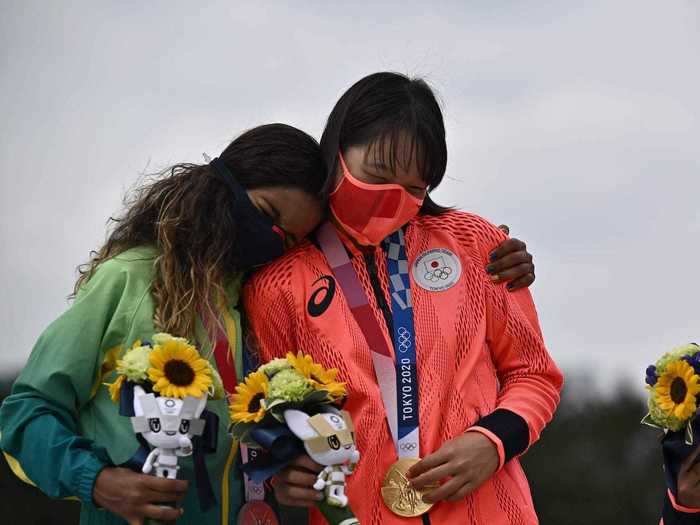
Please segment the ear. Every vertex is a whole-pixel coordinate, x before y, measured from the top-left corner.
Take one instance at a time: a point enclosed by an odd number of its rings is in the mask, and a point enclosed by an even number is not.
[[[317,437],[318,435],[308,423],[309,417],[307,414],[301,411],[292,409],[284,411],[284,417],[286,422],[290,429],[296,436],[304,441]]]
[[[144,414],[143,408],[141,404],[140,397],[145,395],[145,392],[142,387],[138,385],[134,385],[133,390],[133,402],[134,412],[135,416],[143,416]]]

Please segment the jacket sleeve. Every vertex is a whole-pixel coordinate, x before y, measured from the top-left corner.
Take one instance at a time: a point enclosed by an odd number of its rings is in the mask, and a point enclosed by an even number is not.
[[[258,356],[260,365],[274,358],[285,356],[288,351],[296,352],[295,337],[298,321],[295,314],[294,301],[289,283],[281,282],[275,278],[275,267],[269,267],[260,271],[250,279],[244,288],[243,295],[244,306],[248,327],[252,332],[247,339],[253,343],[248,345]]]
[[[545,348],[535,307],[528,289],[524,289],[514,292],[508,292],[504,285],[493,284],[484,271],[487,317],[486,338],[497,373],[500,386],[496,408],[492,413],[484,416],[470,429],[484,434],[494,442],[499,452],[500,468],[509,460],[523,453],[538,439],[543,429],[552,418],[560,399],[560,393],[563,383],[563,376]],[[481,266],[485,267],[489,252],[505,239],[504,235],[493,226],[481,220],[482,239],[480,243]]]
[[[126,273],[108,261],[101,266],[90,281],[79,293],[71,307],[47,328],[37,342],[26,365],[0,409],[0,445],[12,469],[21,479],[36,486],[52,498],[76,496],[83,502],[91,502],[94,482],[99,472],[110,462],[106,452],[90,440],[80,436],[77,422],[79,411],[89,402],[102,380],[101,366],[105,353],[103,349],[120,342],[121,335],[111,328],[120,312],[119,305],[126,283]]]

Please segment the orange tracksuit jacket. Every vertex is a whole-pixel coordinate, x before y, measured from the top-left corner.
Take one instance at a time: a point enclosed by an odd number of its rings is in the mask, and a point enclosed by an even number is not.
[[[496,443],[502,463],[498,471],[476,491],[456,503],[436,503],[429,514],[431,524],[526,525],[538,523],[526,477],[517,459],[538,437],[557,407],[563,377],[545,348],[529,290],[508,293],[503,285],[492,284],[485,270],[490,251],[505,239],[503,233],[482,218],[465,212],[449,212],[438,217],[417,216],[404,228],[411,278],[418,363],[421,457],[434,452],[446,441],[475,426]],[[356,472],[348,478],[347,492],[353,510],[363,525],[422,524],[421,518],[401,518],[391,513],[384,505],[379,491],[385,473],[397,458],[374,372],[369,348],[320,249],[307,240],[253,276],[244,291],[245,309],[257,341],[261,362],[284,355],[289,351],[304,350],[325,366],[339,369],[340,380],[347,382],[349,397],[345,407],[353,417],[361,460]],[[352,263],[391,349],[391,316],[385,253],[380,247],[369,253],[361,253],[346,242]],[[310,524],[326,523],[315,509],[310,513]],[[427,274],[435,266],[443,281]]]

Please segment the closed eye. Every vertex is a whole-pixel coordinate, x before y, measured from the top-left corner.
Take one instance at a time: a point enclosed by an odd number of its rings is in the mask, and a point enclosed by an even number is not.
[[[418,198],[423,198],[426,196],[427,192],[427,188],[414,186],[409,188],[408,187],[408,191],[414,196]]]

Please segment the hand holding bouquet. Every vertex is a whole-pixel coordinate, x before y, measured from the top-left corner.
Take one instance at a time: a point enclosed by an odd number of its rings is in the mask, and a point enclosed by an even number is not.
[[[219,375],[209,362],[201,357],[197,349],[185,339],[162,333],[153,335],[153,343],[135,342],[116,363],[116,380],[107,386],[113,401],[119,403],[120,414],[131,418],[132,425],[141,446],[129,463],[138,465],[142,472],[163,478],[176,479],[179,469],[178,458],[193,455],[197,487],[201,509],[206,510],[216,503],[206,470],[203,454],[216,450],[216,436],[218,421],[215,414],[205,411],[207,398],[223,396],[223,389]]]
[[[319,475],[314,488],[325,493],[325,499],[317,505],[331,525],[359,523],[348,506],[348,499],[345,493],[345,476],[353,472],[360,455],[355,445],[354,430],[349,414],[336,408],[346,395],[345,384],[336,381],[337,370],[325,368],[300,351],[297,355],[288,352],[286,358],[274,359],[248,375],[243,383],[237,386],[230,407],[232,423],[231,434],[241,442],[264,451],[257,459],[244,465],[243,470],[256,482],[268,479],[288,465],[294,459],[305,452],[315,461],[325,467]]]

